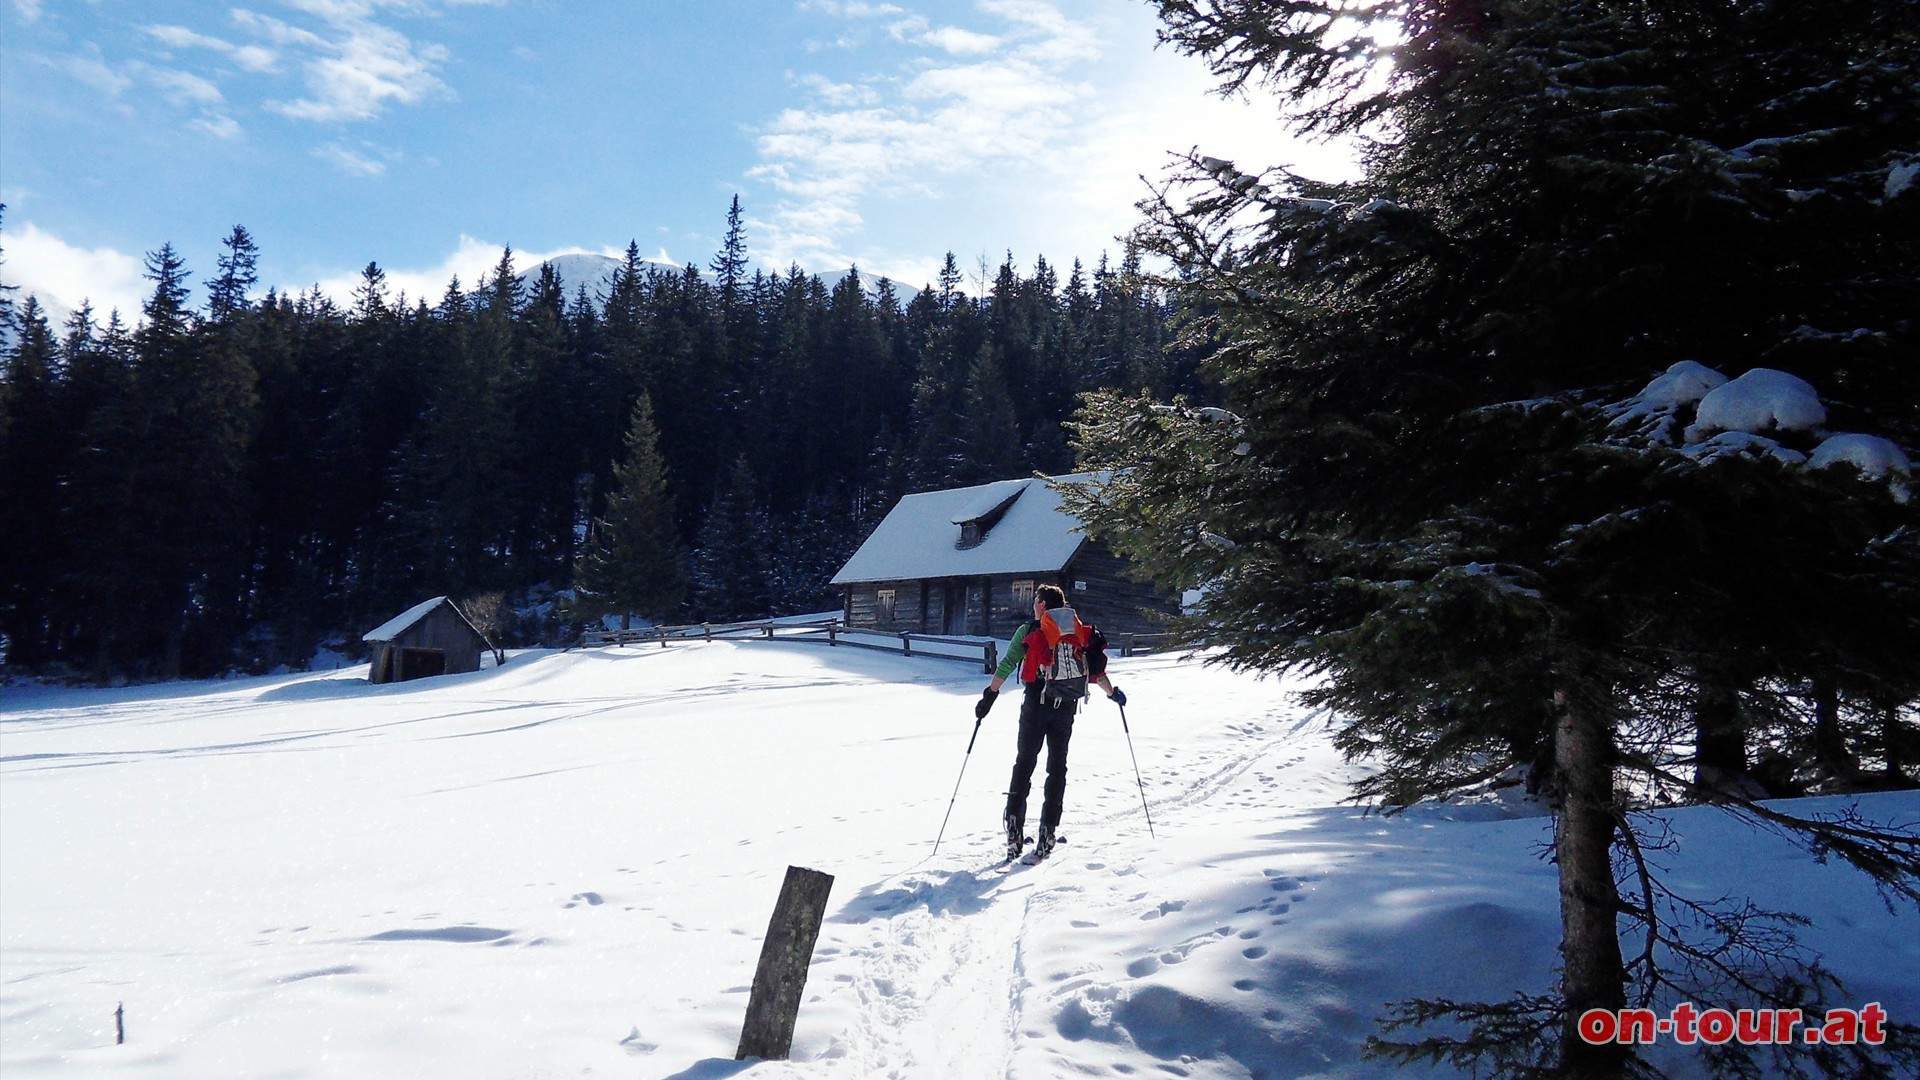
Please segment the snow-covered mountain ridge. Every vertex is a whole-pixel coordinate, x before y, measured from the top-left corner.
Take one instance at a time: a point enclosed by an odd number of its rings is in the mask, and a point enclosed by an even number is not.
[[[0,1062],[7,1077],[377,1076],[447,1076],[838,1077],[1381,1077],[1402,1075],[1359,1054],[1384,1003],[1420,996],[1495,999],[1552,985],[1559,916],[1546,817],[1499,802],[1372,817],[1342,801],[1355,773],[1282,683],[1236,675],[1173,656],[1116,658],[1111,674],[1128,693],[1128,739],[1115,706],[1096,695],[1076,724],[1063,847],[1043,866],[996,870],[997,824],[1016,727],[1013,701],[991,711],[966,754],[982,673],[966,665],[793,643],[721,643],[525,654],[475,674],[372,687],[364,670],[110,690],[10,687],[0,692]],[[1920,943],[1856,873],[1826,867],[1709,809],[1671,812],[1676,848],[1660,856],[1707,896],[1730,892],[1812,916],[1807,939],[1851,985],[1851,1004],[1878,1000],[1897,1021],[1920,1016]],[[762,934],[788,864],[836,875],[789,1062],[732,1061]],[[1920,816],[1920,797],[1905,792],[1861,800],[1873,816]],[[1663,1062],[1697,1076],[1697,1051],[1662,1046]],[[124,1003],[127,1043],[114,1044],[114,1008]],[[1146,829],[1133,752],[1158,836]],[[932,841],[951,799],[952,818],[937,856]]]

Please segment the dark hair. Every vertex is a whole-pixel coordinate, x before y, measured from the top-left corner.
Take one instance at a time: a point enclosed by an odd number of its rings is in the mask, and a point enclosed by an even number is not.
[[[1046,584],[1038,587],[1035,591],[1036,599],[1043,601],[1049,610],[1066,606],[1066,599],[1064,591],[1058,585]]]

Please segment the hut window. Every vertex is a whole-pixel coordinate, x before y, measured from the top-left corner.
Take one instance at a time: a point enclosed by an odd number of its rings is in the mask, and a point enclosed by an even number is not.
[[[878,618],[883,621],[890,622],[894,620],[897,594],[897,589],[877,589],[876,598],[876,605]]]
[[[1035,581],[1030,579],[1010,581],[1010,609],[1017,614],[1024,616],[1031,610],[1035,592]]]

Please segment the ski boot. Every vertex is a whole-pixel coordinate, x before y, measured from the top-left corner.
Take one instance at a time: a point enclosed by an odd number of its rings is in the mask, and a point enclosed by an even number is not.
[[[1033,859],[1036,863],[1042,861],[1048,857],[1053,849],[1056,841],[1055,827],[1043,823],[1038,830]]]
[[[1006,859],[1010,862],[1020,857],[1027,841],[1023,832],[1023,823],[1011,814],[1007,814],[1003,819],[1003,823],[1006,833]]]

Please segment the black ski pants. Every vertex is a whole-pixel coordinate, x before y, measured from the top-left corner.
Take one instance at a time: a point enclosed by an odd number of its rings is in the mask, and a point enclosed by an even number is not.
[[[1029,791],[1043,741],[1047,749],[1047,764],[1041,822],[1056,828],[1061,820],[1067,779],[1067,757],[1078,701],[1072,701],[1051,707],[1041,700],[1040,682],[1026,684],[1019,719],[1018,747],[1009,788],[1006,815],[1016,827],[1024,827]]]

